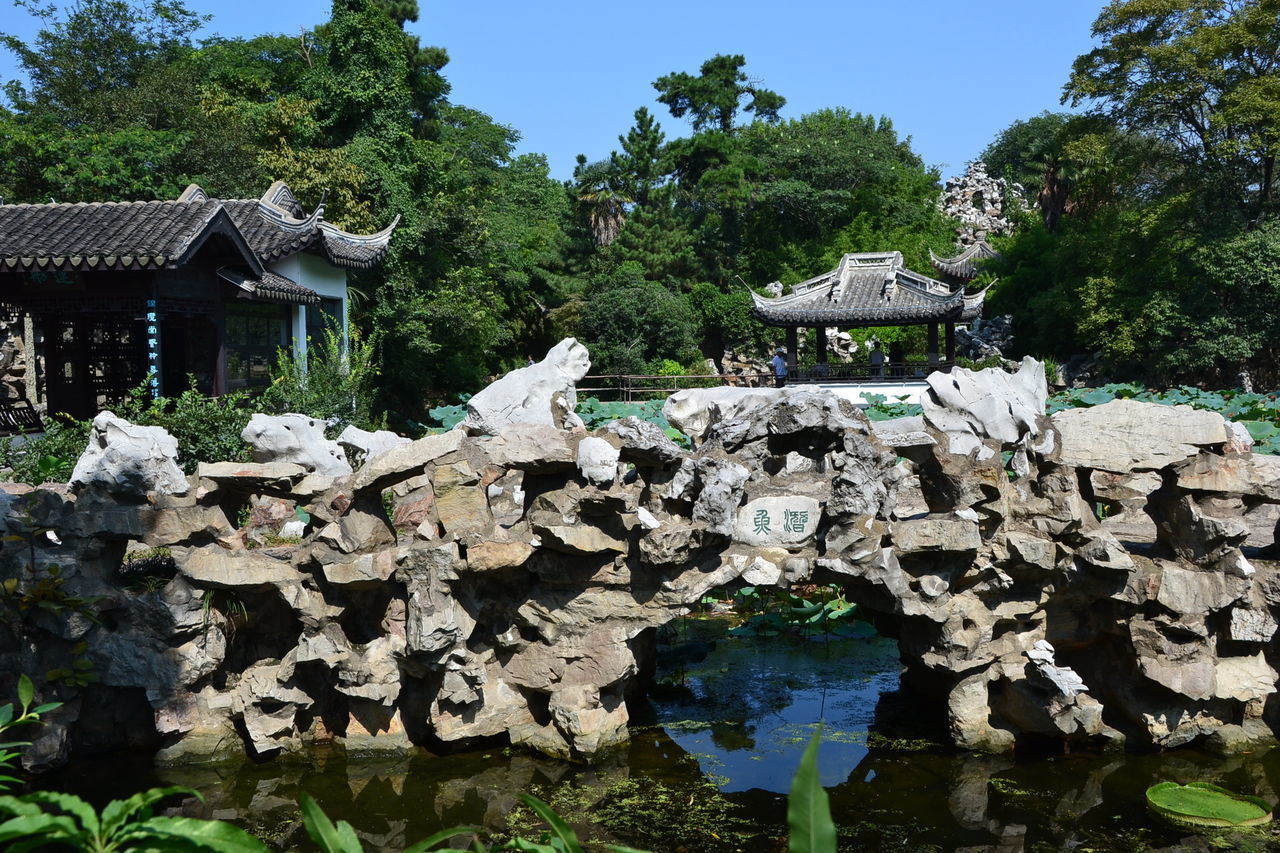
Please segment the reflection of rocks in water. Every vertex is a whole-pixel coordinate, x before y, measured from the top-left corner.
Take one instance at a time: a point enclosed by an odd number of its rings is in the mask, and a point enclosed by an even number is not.
[[[960,760],[951,779],[948,803],[951,814],[961,826],[967,829],[998,830],[999,824],[990,817],[990,784],[992,777],[1004,772],[1013,767],[1015,763],[1011,758],[996,756],[976,756]]]
[[[474,775],[445,780],[439,784],[434,801],[435,811],[442,824],[480,823],[488,827],[498,827],[508,812],[520,802],[520,795],[529,790],[537,783],[554,785],[573,769],[568,764],[522,754],[515,755],[498,765]]]
[[[1237,756],[1225,761],[1190,752],[1173,757],[1078,755],[1019,760],[1007,755],[978,755],[872,748],[843,784],[829,791],[837,822],[850,826],[859,849],[883,849],[892,845],[971,851],[1075,850],[1120,851],[1170,846],[1185,834],[1156,823],[1146,816],[1143,797],[1146,788],[1158,781],[1208,781],[1277,802],[1268,774],[1280,771],[1280,750],[1273,757]],[[1167,850],[1199,850],[1191,839]]]

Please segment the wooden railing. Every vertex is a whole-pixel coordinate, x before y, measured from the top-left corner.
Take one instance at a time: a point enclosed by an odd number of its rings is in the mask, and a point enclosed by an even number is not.
[[[701,387],[736,386],[770,387],[775,384],[772,371],[757,374],[737,375],[708,374],[668,376],[664,375],[613,374],[587,375],[577,386],[578,396],[631,402],[669,395],[676,391]],[[787,384],[847,383],[900,383],[906,381],[921,380],[931,372],[949,372],[954,362],[939,362],[932,365],[922,362],[887,362],[878,368],[864,363],[835,363],[800,367],[788,373]]]
[[[788,383],[853,382],[861,383],[878,382],[892,383],[922,379],[932,372],[949,372],[955,363],[943,361],[932,363],[917,361],[887,362],[877,367],[866,363],[840,363],[818,364],[798,368],[788,374]]]

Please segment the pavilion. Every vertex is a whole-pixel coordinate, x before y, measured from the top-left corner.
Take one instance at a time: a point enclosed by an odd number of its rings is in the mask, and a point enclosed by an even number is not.
[[[196,389],[208,396],[266,385],[280,348],[304,361],[308,339],[330,323],[346,336],[347,271],[371,268],[383,259],[399,217],[378,234],[351,234],[324,220],[324,201],[308,213],[283,182],[276,182],[258,199],[218,200],[192,184],[175,200],[97,203],[0,204],[0,315],[23,333],[27,358],[26,396],[36,406],[87,418],[146,381],[154,395],[178,393],[194,376]]]
[[[928,325],[928,360],[931,370],[949,369],[955,358],[955,324],[980,317],[986,290],[967,296],[963,283],[949,284],[906,269],[901,252],[844,254],[836,269],[795,285],[789,295],[770,298],[753,293],[753,315],[764,324],[787,329],[788,378],[825,380],[846,379],[863,381],[888,377],[872,375],[869,365],[841,365],[835,370],[828,363],[825,328],[861,328],[879,326]],[[798,329],[815,328],[818,342],[817,365],[810,376],[802,376],[797,368]],[[887,364],[889,376],[902,376],[905,364]],[[971,259],[962,255],[963,260],[937,259],[938,264],[956,262],[958,269]],[[939,356],[939,328],[944,328],[945,351]]]

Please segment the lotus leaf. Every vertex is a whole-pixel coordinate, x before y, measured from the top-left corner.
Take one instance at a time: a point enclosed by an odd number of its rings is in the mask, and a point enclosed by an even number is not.
[[[1174,782],[1163,782],[1150,787],[1146,793],[1147,804],[1154,813],[1176,825],[1190,827],[1222,827],[1253,826],[1270,822],[1272,818],[1270,807],[1260,798],[1235,793],[1209,783],[1197,782],[1181,785]]]

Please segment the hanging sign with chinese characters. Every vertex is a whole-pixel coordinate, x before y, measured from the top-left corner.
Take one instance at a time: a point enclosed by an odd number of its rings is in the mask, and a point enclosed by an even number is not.
[[[751,546],[772,546],[795,547],[809,544],[814,539],[821,513],[821,504],[815,498],[804,496],[771,496],[752,500],[739,509],[734,532],[734,540]]]
[[[160,375],[160,333],[157,306],[157,299],[149,298],[146,303],[145,321],[147,362],[148,368],[147,383],[152,398],[159,398],[161,394]]]

